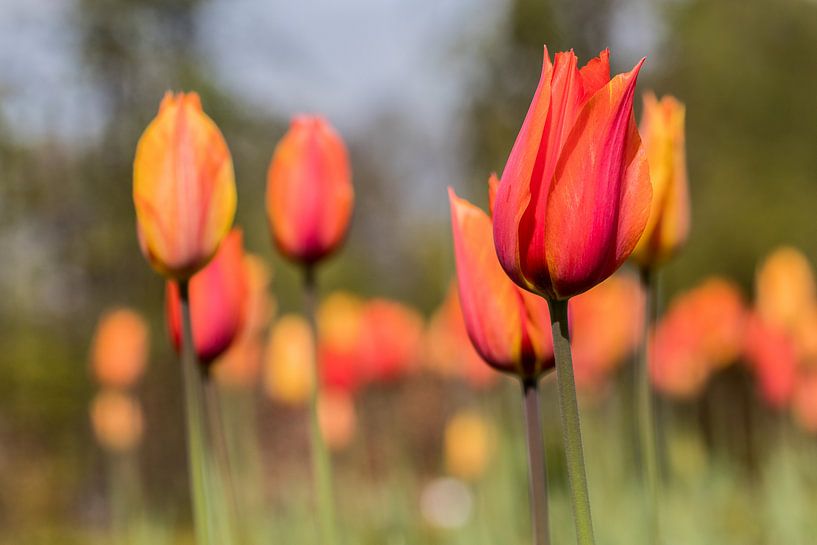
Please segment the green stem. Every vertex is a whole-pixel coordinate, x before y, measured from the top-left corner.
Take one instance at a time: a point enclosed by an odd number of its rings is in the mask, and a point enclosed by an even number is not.
[[[568,326],[568,301],[548,300],[551,318],[554,352],[557,374],[557,384],[567,470],[578,545],[594,545],[594,537],[590,504],[584,460],[578,406],[574,378]]]
[[[204,400],[204,374],[198,362],[194,347],[187,281],[179,281],[182,321],[182,336],[181,359],[185,396],[189,465],[194,524],[196,543],[203,545],[227,545],[232,543],[232,536],[225,517],[216,468],[210,452]]]
[[[643,268],[641,272],[641,281],[645,295],[644,324],[639,350],[637,373],[637,412],[641,449],[642,475],[646,490],[645,497],[649,543],[657,545],[660,541],[660,524],[658,508],[658,496],[659,476],[656,443],[656,435],[654,409],[654,401],[649,372],[648,336],[654,319],[655,298],[654,291],[653,275],[649,268]]]
[[[526,440],[528,455],[529,481],[529,488],[531,507],[531,520],[533,531],[533,545],[546,545],[550,544],[546,463],[540,415],[538,380],[532,379],[522,381],[523,393],[523,401],[526,430]]]
[[[305,313],[313,333],[313,342],[315,347],[313,361],[313,385],[310,400],[310,435],[312,450],[312,467],[316,490],[321,541],[322,545],[336,545],[337,539],[332,485],[331,462],[329,453],[320,428],[318,406],[318,401],[320,382],[320,376],[317,358],[318,332],[316,316],[317,300],[317,287],[314,268],[308,265],[304,271],[304,291]]]

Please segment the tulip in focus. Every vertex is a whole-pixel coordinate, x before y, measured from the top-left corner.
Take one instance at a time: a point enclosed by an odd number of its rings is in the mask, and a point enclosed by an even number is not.
[[[494,201],[494,237],[497,255],[504,270],[520,287],[553,300],[563,300],[583,292],[609,277],[628,258],[642,234],[649,218],[652,194],[646,155],[633,116],[633,100],[637,76],[643,60],[630,72],[609,78],[609,51],[604,51],[580,70],[574,52],[557,53],[552,64],[546,49],[542,74],[531,105],[506,164]]]
[[[237,337],[227,350],[219,359],[213,369],[215,378],[222,384],[237,387],[249,388],[254,385],[261,369],[267,328],[275,312],[275,302],[269,291],[272,276],[269,268],[260,257],[248,254],[244,258],[245,277],[247,278],[247,296],[243,326]]]
[[[592,391],[597,390],[605,384],[608,377],[625,359],[633,354],[640,341],[644,325],[644,293],[637,279],[632,274],[615,274],[597,286],[570,301],[570,313],[573,359],[577,388]]]
[[[444,445],[446,468],[452,476],[465,480],[475,480],[483,474],[489,463],[494,450],[495,432],[489,422],[477,413],[465,410],[459,412],[452,417],[446,425],[444,433]]]
[[[632,255],[634,260],[643,268],[652,268],[666,261],[675,254],[686,241],[689,230],[689,201],[685,151],[685,106],[672,96],[666,96],[658,100],[652,92],[645,94],[641,128],[641,134],[646,151],[653,191],[652,207],[647,225],[641,238]]]
[[[225,239],[216,255],[208,265],[189,280],[189,296],[194,346],[200,362],[208,367],[218,357],[227,350],[243,327],[248,280],[245,267],[242,232],[235,228]],[[171,338],[176,349],[180,351],[182,326],[181,305],[177,282],[168,281],[166,288],[166,315]]]
[[[460,301],[466,328],[473,345],[486,362],[499,371],[516,375],[526,381],[535,380],[554,365],[549,315],[546,300],[519,289],[502,270],[493,249],[491,219],[481,209],[456,196],[450,188],[449,194]]]
[[[131,451],[138,445],[142,438],[144,425],[142,410],[137,401],[130,395],[114,390],[103,390],[96,395],[92,402],[90,413],[93,430],[99,444],[108,451],[121,453]]]
[[[265,354],[264,371],[264,389],[269,398],[291,406],[302,406],[308,402],[314,380],[312,368],[312,363],[314,356],[314,344],[312,332],[307,321],[296,315],[286,315],[278,319],[271,330]]]
[[[287,133],[276,147],[268,172],[266,203],[269,222],[273,237],[280,251],[289,259],[307,265],[313,264],[330,254],[342,243],[348,229],[354,200],[349,161],[343,141],[325,119],[315,116],[301,116],[294,119]]]
[[[134,386],[142,375],[146,366],[149,349],[149,332],[146,321],[137,313],[125,307],[107,312],[98,322],[91,349],[91,364],[93,373],[99,384],[105,387],[125,389]]]
[[[208,263],[229,231],[234,218],[237,197],[231,156],[223,136],[212,120],[204,114],[199,97],[196,93],[167,94],[162,101],[158,114],[145,130],[138,143],[134,163],[133,195],[137,219],[137,231],[143,253],[154,268],[167,277],[178,280],[186,280]]]

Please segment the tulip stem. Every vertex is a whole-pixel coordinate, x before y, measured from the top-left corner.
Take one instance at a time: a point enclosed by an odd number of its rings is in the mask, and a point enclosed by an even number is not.
[[[584,461],[580,422],[574,377],[568,325],[568,305],[566,301],[548,299],[551,319],[554,352],[557,374],[558,397],[560,406],[561,420],[568,478],[575,524],[578,545],[594,545],[594,536],[587,479]]]
[[[657,502],[658,498],[659,476],[656,443],[656,436],[653,394],[651,388],[649,369],[648,336],[654,319],[655,305],[655,299],[653,275],[649,267],[643,267],[640,272],[640,277],[645,297],[643,328],[638,356],[637,379],[637,409],[639,432],[641,447],[642,476],[646,489],[645,497],[649,543],[657,545],[660,541],[660,522]]]
[[[305,313],[313,334],[313,341],[314,345],[312,366],[313,372],[312,389],[310,399],[310,435],[312,450],[312,462],[313,478],[315,482],[321,541],[322,545],[333,545],[337,543],[330,456],[321,431],[318,411],[320,379],[319,367],[317,355],[318,339],[318,331],[316,315],[317,301],[317,286],[314,267],[307,265],[304,271],[304,299]]]
[[[522,381],[524,410],[526,429],[526,441],[528,454],[529,488],[531,507],[531,522],[533,530],[533,545],[550,545],[546,461],[544,448],[540,414],[538,379],[527,379]]]
[[[187,442],[195,534],[197,543],[204,545],[224,545],[232,542],[231,536],[217,503],[220,499],[216,477],[209,449],[204,404],[204,377],[198,363],[194,348],[187,281],[179,281],[182,321],[182,334],[181,359],[185,397],[187,428]]]

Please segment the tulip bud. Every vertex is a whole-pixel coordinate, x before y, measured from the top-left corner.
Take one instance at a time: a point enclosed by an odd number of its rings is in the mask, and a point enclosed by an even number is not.
[[[609,55],[607,50],[580,70],[574,52],[558,53],[552,65],[546,50],[542,75],[529,110],[506,164],[495,199],[494,234],[497,255],[504,270],[522,288],[555,300],[563,300],[587,290],[611,275],[629,256],[641,236],[649,216],[652,193],[645,153],[635,124],[632,106],[636,79],[643,60],[629,73],[609,78]]]
[[[467,331],[474,346],[486,362],[497,370],[517,375],[524,380],[534,380],[554,365],[552,341],[549,314],[545,300],[521,290],[510,281],[500,266],[493,249],[491,220],[483,211],[458,196],[449,188],[453,233],[460,301]]]
[[[306,320],[296,315],[284,315],[276,322],[271,331],[265,355],[264,372],[264,389],[268,396],[272,399],[288,405],[295,406],[306,404],[312,390],[313,380],[313,361],[315,357],[313,335],[312,331]]]
[[[137,446],[142,437],[144,426],[143,416],[141,407],[135,399],[127,394],[114,390],[103,390],[94,397],[91,407],[90,413],[93,430],[99,444],[106,449],[113,452],[128,452]]]
[[[247,282],[244,260],[242,231],[234,229],[225,239],[212,261],[203,269],[191,278],[189,284],[189,297],[194,346],[200,362],[208,366],[229,347],[241,330],[244,319]],[[166,312],[168,327],[173,344],[178,351],[181,346],[181,304],[177,282],[168,281],[166,289]]]
[[[212,120],[204,114],[198,95],[194,93],[174,95],[168,92],[162,101],[158,115],[148,126],[138,142],[134,164],[133,196],[137,218],[137,231],[143,253],[154,268],[164,275],[177,280],[186,280],[208,263],[232,225],[236,207],[236,190],[231,156],[221,133]]]
[[[342,243],[348,229],[353,203],[353,191],[349,161],[344,143],[332,127],[323,118],[303,116],[294,119],[288,132],[276,147],[268,172],[266,203],[269,223],[275,242],[282,253],[291,260],[308,265],[317,262],[331,253]]]
[[[644,107],[641,126],[641,134],[646,152],[653,189],[652,205],[649,220],[642,236],[632,255],[634,260],[643,267],[653,267],[669,259],[686,241],[689,229],[689,200],[686,168],[684,128],[685,106],[671,96],[665,96],[659,101],[652,92],[644,95]]]
[[[756,277],[756,304],[758,312],[765,321],[785,331],[794,331],[799,321],[808,314],[809,308],[814,305],[817,299],[817,291],[811,266],[807,258],[797,249],[790,247],[780,247],[770,254],[758,269]]]
[[[122,389],[132,387],[139,379],[143,373],[147,362],[149,347],[149,333],[147,325],[142,317],[132,310],[122,308],[105,313],[97,326],[91,349],[91,365],[96,380],[103,386]]]

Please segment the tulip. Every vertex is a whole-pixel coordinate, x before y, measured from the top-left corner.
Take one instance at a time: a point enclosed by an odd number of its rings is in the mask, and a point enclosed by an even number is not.
[[[307,321],[296,315],[285,315],[278,320],[271,330],[265,354],[264,373],[264,390],[270,398],[290,406],[306,405],[313,387],[314,379],[311,362],[315,358],[312,332]]]
[[[643,60],[631,71],[609,79],[609,54],[606,50],[580,70],[574,52],[558,53],[552,65],[546,49],[542,75],[529,110],[504,169],[495,200],[494,236],[497,254],[504,270],[519,286],[554,300],[563,300],[587,290],[612,274],[631,254],[647,223],[652,195],[646,156],[637,131],[632,109],[636,79]]]
[[[200,362],[208,368],[214,360],[227,350],[241,330],[244,318],[247,281],[244,260],[242,231],[234,229],[225,239],[212,261],[202,270],[189,280],[189,295],[194,347]],[[168,281],[166,289],[166,315],[171,338],[176,349],[180,350],[182,342],[182,333],[181,304],[177,282]]]
[[[764,400],[773,408],[782,409],[790,402],[795,392],[797,377],[797,352],[793,339],[782,330],[764,321],[759,315],[755,314],[748,321],[746,332],[745,355],[748,363],[757,375],[759,391]]]
[[[518,376],[522,383],[529,465],[531,516],[535,544],[542,545],[549,543],[549,526],[547,502],[547,480],[540,417],[538,382],[540,376],[554,365],[552,339],[548,326],[549,315],[546,301],[516,286],[503,271],[498,261],[492,245],[493,232],[491,218],[480,209],[460,198],[449,187],[449,195],[460,302],[466,329],[475,349],[489,365],[500,371]]]
[[[134,163],[133,197],[137,216],[137,231],[143,253],[151,265],[163,275],[178,280],[186,280],[208,263],[231,228],[236,208],[236,190],[231,157],[224,138],[212,120],[204,114],[198,95],[194,93],[174,95],[168,92],[162,101],[158,114],[145,130],[138,143]]]
[[[811,266],[807,258],[797,249],[790,247],[780,247],[773,252],[763,261],[756,274],[756,304],[758,312],[763,319],[770,324],[792,333],[798,330],[801,320],[808,319],[811,308],[817,303],[817,290]]]
[[[107,312],[98,322],[91,349],[91,362],[93,373],[99,384],[106,387],[123,389],[133,387],[143,373],[146,366],[149,349],[149,333],[147,324],[139,314],[129,309],[121,308]]]
[[[449,190],[460,302],[467,331],[476,350],[489,365],[500,371],[516,375],[525,380],[534,380],[554,365],[547,305],[544,300],[519,289],[504,273],[493,251],[491,221],[487,214],[467,201],[456,196],[453,190]]]
[[[95,396],[91,405],[90,413],[93,430],[99,444],[106,449],[113,452],[128,452],[135,448],[143,437],[144,421],[141,407],[135,399],[129,395],[116,390],[103,390]]]
[[[652,207],[646,228],[632,255],[634,260],[643,268],[652,268],[669,259],[686,241],[689,229],[689,201],[685,154],[684,129],[685,106],[672,96],[665,96],[659,101],[652,92],[644,95],[644,107],[641,126],[641,134],[646,151],[653,191]]]
[[[374,381],[394,381],[413,368],[419,359],[423,328],[423,321],[418,312],[402,304],[384,299],[373,299],[365,305],[363,317],[364,335],[361,340],[364,344],[364,362],[367,378]]]
[[[364,360],[369,357],[362,340],[365,334],[365,303],[359,298],[348,293],[336,292],[327,297],[320,306],[317,317],[320,336],[318,354],[321,384],[324,388],[354,392],[369,379],[367,365]]]
[[[312,265],[333,252],[342,242],[348,229],[353,205],[353,191],[349,161],[344,143],[338,134],[323,118],[315,116],[303,116],[294,118],[288,132],[276,147],[268,172],[266,203],[270,227],[277,246],[288,259],[307,265]]]

